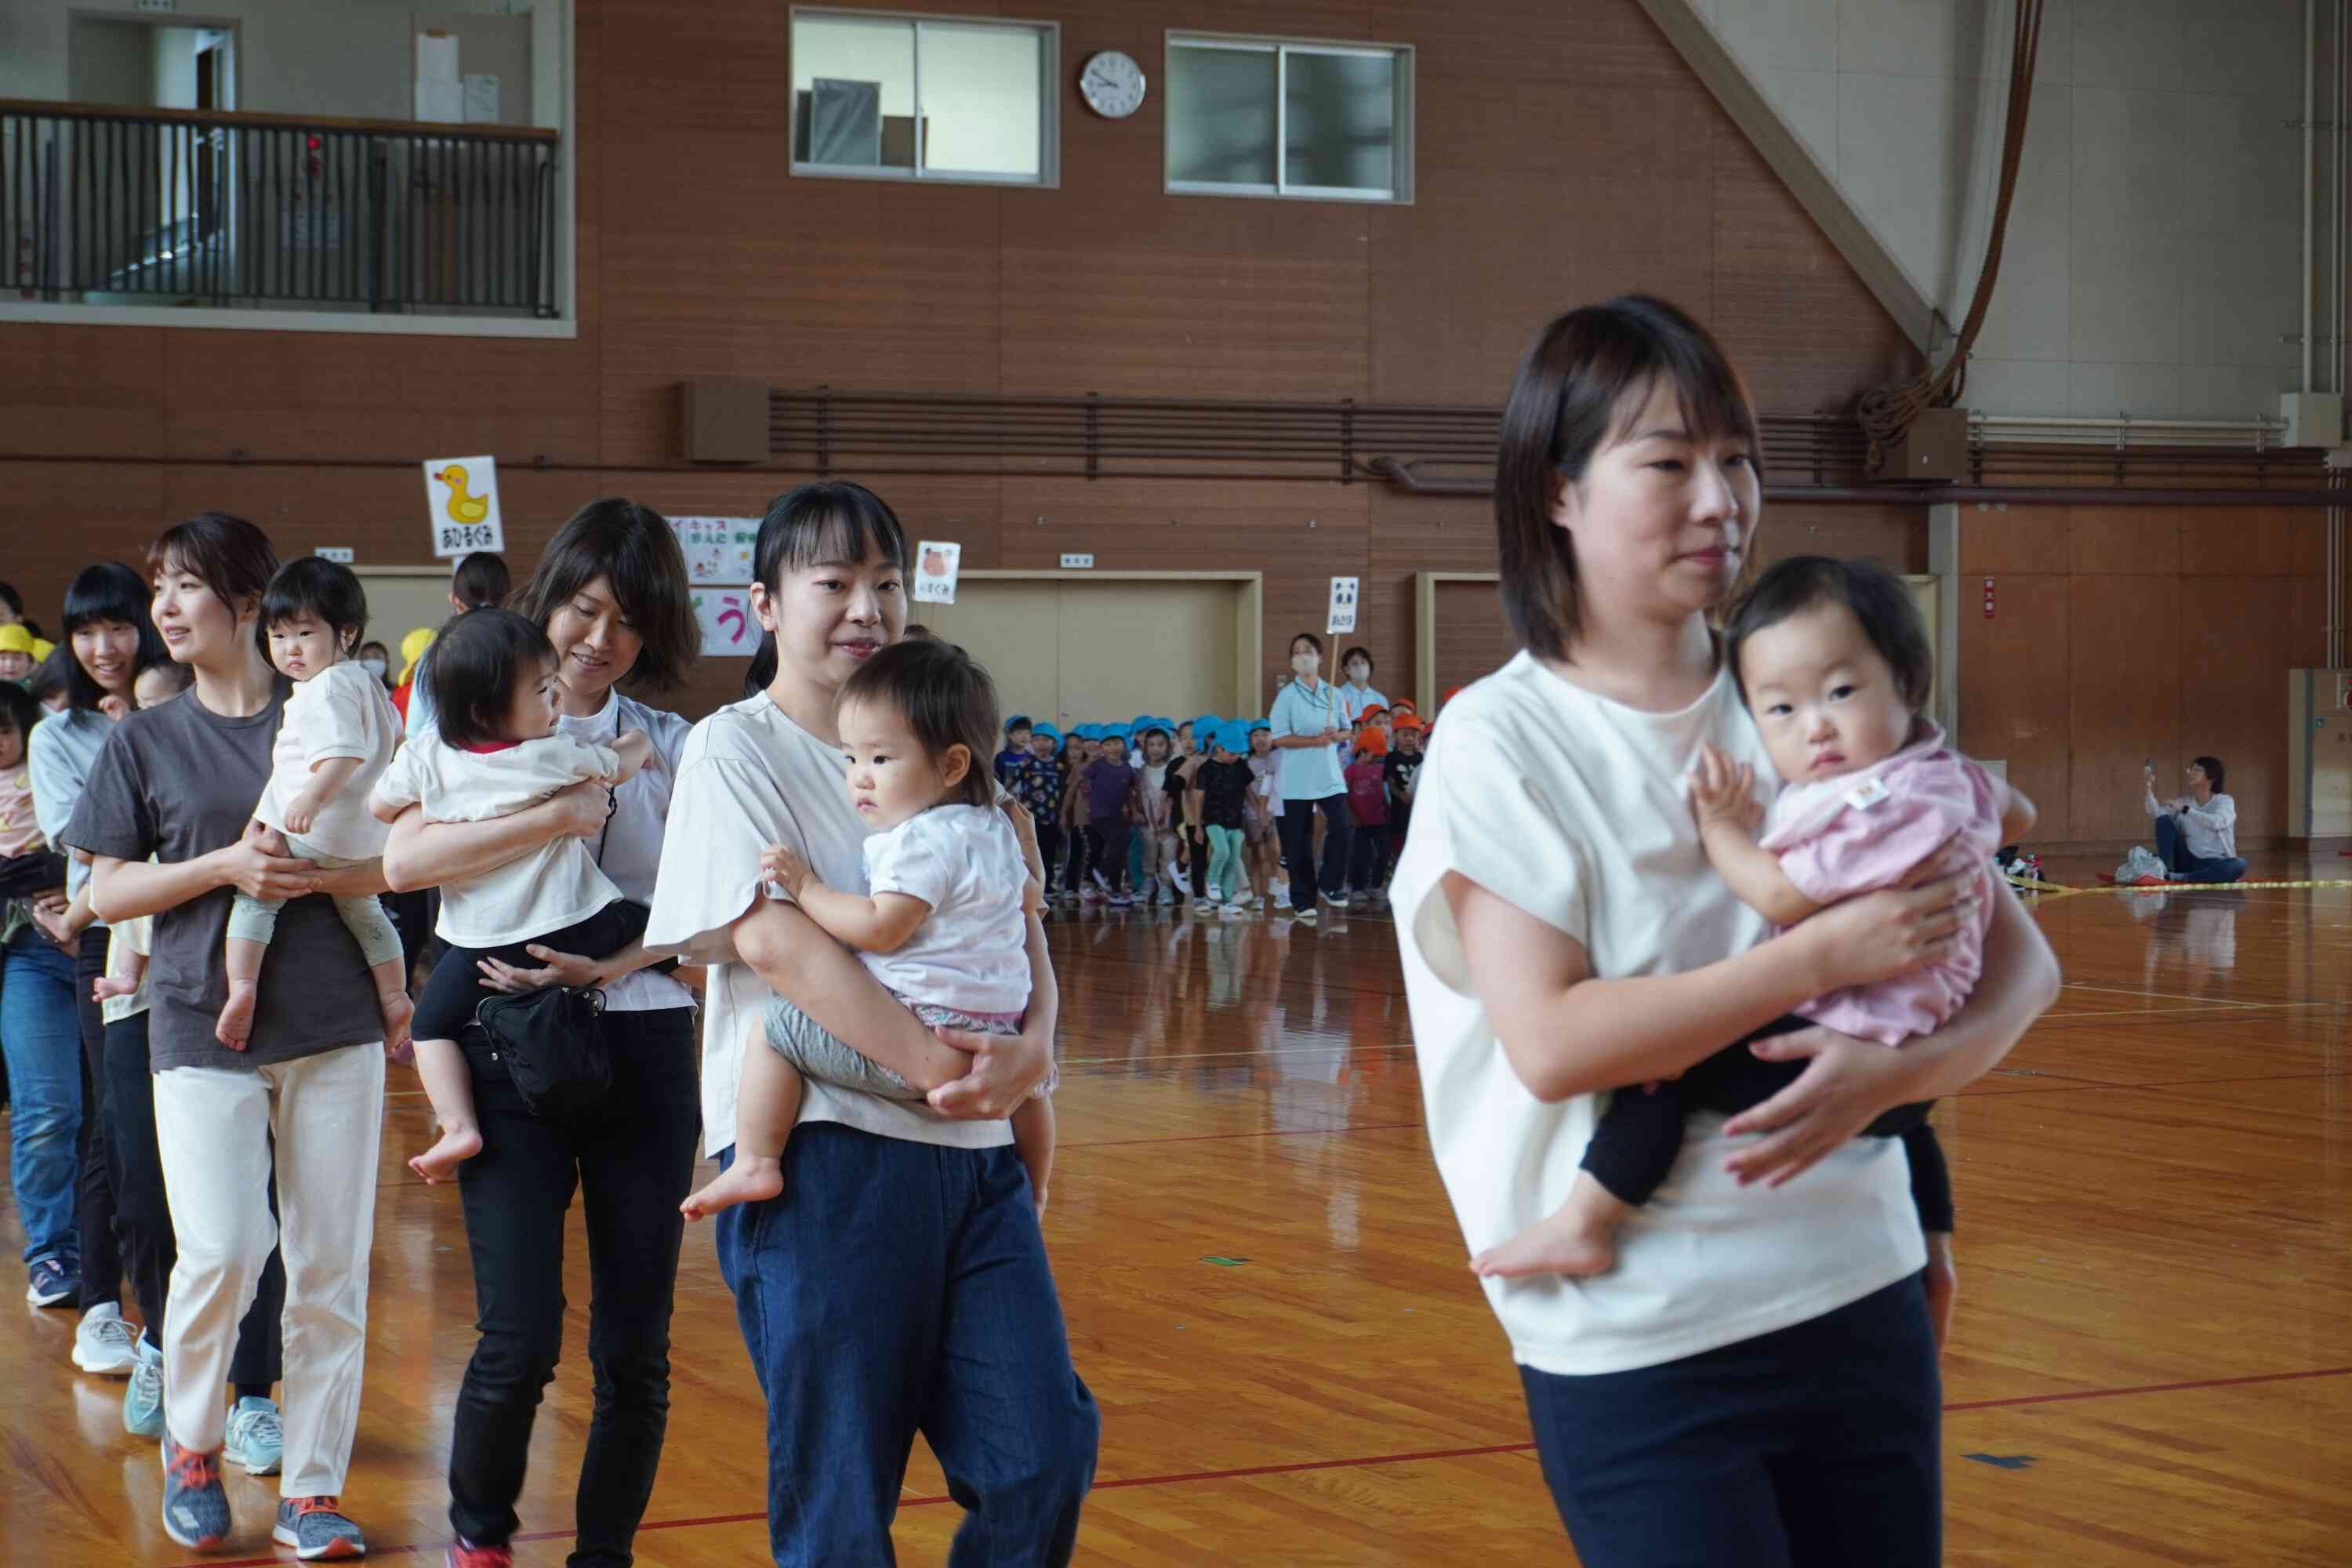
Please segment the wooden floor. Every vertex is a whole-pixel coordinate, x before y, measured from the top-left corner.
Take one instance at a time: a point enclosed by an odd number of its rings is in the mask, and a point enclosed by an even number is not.
[[[1472,1281],[1426,1147],[1391,925],[1370,914],[1306,928],[1087,912],[1054,927],[1066,998],[1063,1152],[1048,1233],[1080,1367],[1103,1407],[1104,1446],[1078,1558],[1092,1563],[1433,1564],[1468,1551],[1477,1562],[1572,1562],[1538,1472],[1504,1342]],[[1956,1163],[1962,1214],[1963,1300],[1948,1370],[1948,1560],[1964,1564],[2352,1563],[2352,1081],[2347,1058],[2352,889],[2047,899],[2038,912],[2068,972],[2063,1001],[1999,1072],[1937,1112]],[[401,1163],[428,1140],[423,1099],[396,1080],[379,1200],[367,1395],[348,1504],[383,1555],[439,1560],[451,1400],[470,1346],[471,1298],[455,1192],[417,1184]],[[155,1451],[120,1430],[120,1383],[76,1375],[68,1362],[72,1317],[27,1308],[0,1344],[8,1437],[0,1561],[11,1564],[186,1562],[160,1531]],[[763,1560],[761,1412],[703,1226],[689,1235],[679,1288],[672,1435],[637,1561],[681,1567]],[[520,1563],[561,1563],[585,1422],[584,1278],[574,1237],[567,1360],[535,1436]],[[907,1562],[940,1563],[958,1520],[935,1468],[919,1449],[898,1534]],[[266,1530],[276,1485],[233,1474],[234,1562],[276,1562]],[[2257,878],[2352,876],[2352,861],[2309,862],[2260,859]],[[2055,879],[2089,883],[2094,867],[2061,865]]]

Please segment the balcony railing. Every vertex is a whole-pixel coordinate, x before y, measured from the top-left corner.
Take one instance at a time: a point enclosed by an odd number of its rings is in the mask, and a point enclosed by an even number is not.
[[[551,130],[137,109],[0,100],[0,297],[48,302],[299,307],[394,312],[547,316],[554,314],[554,181],[560,136]]]

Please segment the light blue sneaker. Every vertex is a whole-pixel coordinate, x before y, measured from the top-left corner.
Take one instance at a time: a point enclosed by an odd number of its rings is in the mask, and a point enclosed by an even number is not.
[[[241,1397],[228,1416],[225,1430],[224,1459],[242,1465],[252,1476],[277,1473],[282,1466],[283,1436],[280,1412],[273,1401],[266,1397]]]
[[[142,1336],[135,1347],[136,1360],[129,1374],[121,1412],[125,1432],[139,1437],[152,1439],[162,1436],[164,1429],[164,1392],[163,1363],[160,1351]]]

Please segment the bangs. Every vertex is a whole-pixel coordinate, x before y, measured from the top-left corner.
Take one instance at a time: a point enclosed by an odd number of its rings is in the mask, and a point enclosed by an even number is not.
[[[1612,445],[1632,436],[1643,412],[1663,390],[1671,392],[1685,432],[1695,441],[1705,442],[1734,437],[1759,448],[1759,432],[1748,391],[1729,364],[1718,355],[1703,352],[1696,343],[1669,340],[1642,346],[1658,351],[1628,363],[1612,404],[1606,442]],[[1760,477],[1761,450],[1750,454]]]
[[[785,571],[800,571],[824,563],[864,564],[874,559],[903,570],[907,565],[904,536],[892,518],[887,521],[862,509],[849,509],[832,512],[796,531],[786,540],[783,564]]]
[[[90,624],[117,623],[138,628],[146,626],[151,595],[148,586],[129,565],[109,562],[85,568],[70,583],[64,603],[62,626],[67,637]]]

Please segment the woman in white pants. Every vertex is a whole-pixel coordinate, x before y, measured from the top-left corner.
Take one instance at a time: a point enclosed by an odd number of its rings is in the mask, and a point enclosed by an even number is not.
[[[219,1474],[226,1418],[220,1394],[239,1327],[273,1246],[281,1246],[285,1270],[283,1494],[272,1536],[306,1560],[361,1555],[364,1540],[338,1504],[355,1434],[363,1366],[366,1293],[384,1076],[383,1029],[365,962],[327,897],[383,891],[380,863],[329,870],[283,854],[283,844],[250,819],[268,780],[288,685],[262,656],[255,622],[277,559],[261,530],[240,519],[207,511],[166,531],[150,552],[153,620],[173,658],[194,669],[194,688],[178,700],[129,715],[107,740],[65,838],[92,856],[92,904],[110,922],[152,913],[150,1040],[157,1138],[178,1247],[164,1318],[163,1526],[177,1543],[199,1550],[224,1544],[231,1524]],[[233,890],[286,903],[262,975],[259,1009],[247,1049],[227,1049],[213,1035],[226,994],[223,939]],[[279,1220],[269,1208],[273,1140]]]

